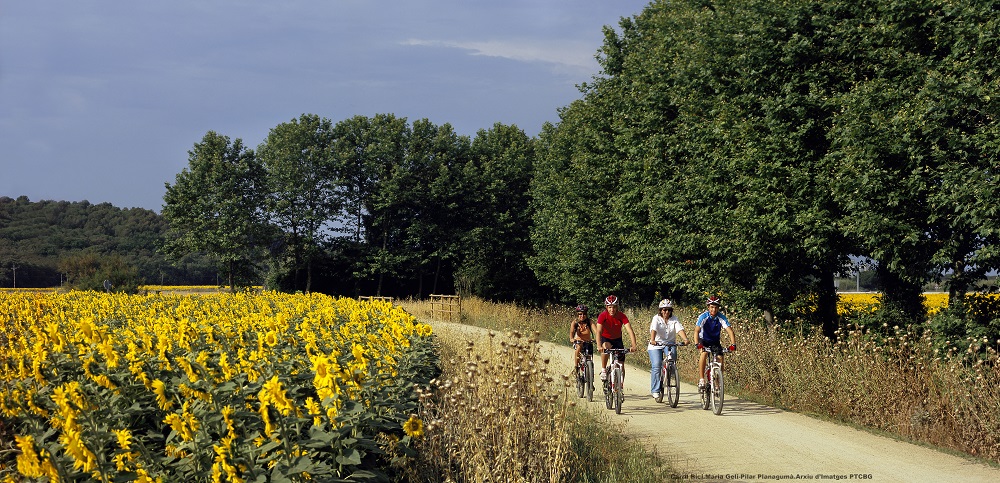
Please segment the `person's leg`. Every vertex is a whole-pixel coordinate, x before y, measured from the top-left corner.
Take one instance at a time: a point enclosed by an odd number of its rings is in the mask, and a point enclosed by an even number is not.
[[[707,354],[704,350],[700,353],[699,364],[699,388],[703,388],[705,384],[704,376],[707,358]]]
[[[602,369],[601,367],[600,378],[601,380],[605,380],[606,378],[609,356],[610,355],[603,351],[611,348],[611,343],[604,341],[602,341],[601,361]]]
[[[650,361],[651,371],[650,375],[651,379],[651,395],[657,395],[662,389],[662,379],[661,375],[663,359],[663,350],[658,348],[656,349],[649,349],[648,352]]]

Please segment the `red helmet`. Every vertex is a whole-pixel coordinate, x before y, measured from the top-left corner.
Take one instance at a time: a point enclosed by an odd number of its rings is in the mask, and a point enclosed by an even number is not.
[[[612,294],[612,295],[607,296],[607,297],[604,302],[606,306],[613,306],[611,305],[617,306],[618,304],[618,297]]]
[[[721,299],[717,296],[711,296],[706,300],[706,305],[715,305],[721,307]]]

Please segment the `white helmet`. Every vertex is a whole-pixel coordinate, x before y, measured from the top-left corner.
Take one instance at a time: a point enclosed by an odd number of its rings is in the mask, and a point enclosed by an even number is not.
[[[671,301],[667,299],[662,299],[659,304],[659,308],[662,309],[666,308],[673,309],[673,305]]]

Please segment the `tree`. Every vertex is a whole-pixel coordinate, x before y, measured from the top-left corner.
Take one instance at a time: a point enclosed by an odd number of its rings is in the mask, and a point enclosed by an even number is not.
[[[265,140],[257,149],[266,174],[266,210],[272,223],[283,232],[285,253],[289,254],[292,268],[295,273],[304,268],[306,272],[305,291],[311,291],[313,261],[324,241],[330,237],[335,228],[334,221],[339,217],[345,202],[343,184],[338,176],[338,168],[333,150],[335,139],[331,121],[313,114],[302,114],[299,118],[280,124],[271,130]],[[299,280],[295,275],[293,284],[297,289]]]
[[[177,261],[191,252],[204,251],[218,258],[221,270],[227,277],[227,284],[232,290],[251,281],[250,277],[266,240],[262,208],[263,171],[252,150],[245,148],[239,138],[234,141],[210,130],[189,153],[189,166],[177,175],[174,185],[166,184],[163,213],[170,225],[169,237],[163,248]]]
[[[346,197],[344,227],[353,226],[353,242],[358,245],[367,240],[367,254],[356,259],[353,274],[362,279],[373,276],[377,278],[376,295],[381,295],[385,276],[398,274],[400,267],[401,258],[391,253],[390,248],[400,236],[400,220],[395,219],[384,199],[393,194],[381,190],[391,175],[403,163],[409,141],[410,131],[405,118],[397,118],[389,113],[369,118],[360,115],[338,123],[334,126],[335,143],[334,150],[340,172],[339,178]]]
[[[539,296],[539,286],[527,263],[532,250],[529,232],[531,215],[529,190],[533,169],[534,150],[533,141],[519,128],[496,123],[491,129],[478,131],[471,145],[471,161],[464,168],[463,176],[468,182],[468,197],[458,208],[463,211],[462,216],[470,221],[470,228],[463,236],[462,260],[455,277],[464,283],[468,291],[486,299],[519,300],[525,301]]]
[[[969,286],[1000,266],[997,197],[1000,193],[996,179],[997,168],[998,107],[994,97],[999,86],[994,64],[1000,29],[994,2],[948,2],[899,1],[869,4],[859,17],[864,28],[843,29],[845,44],[850,44],[863,76],[841,99],[842,109],[832,132],[836,173],[835,192],[847,209],[846,229],[858,238],[878,263],[878,277],[888,307],[900,313],[904,322],[922,321],[921,286],[949,274],[950,303],[960,305]]]
[[[466,230],[469,220],[461,216],[461,208],[468,198],[468,188],[462,176],[462,170],[469,159],[470,142],[468,137],[457,135],[450,124],[436,125],[425,118],[413,123],[405,159],[381,188],[379,195],[379,205],[390,212],[403,231],[400,248],[395,254],[400,257],[399,265],[416,280],[418,296],[425,293],[424,280],[427,275],[431,276],[430,293],[439,293],[454,285],[453,273],[461,254],[461,236]]]

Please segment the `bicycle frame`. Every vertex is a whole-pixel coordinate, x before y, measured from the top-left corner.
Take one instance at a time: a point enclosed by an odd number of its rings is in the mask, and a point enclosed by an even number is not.
[[[580,343],[584,345],[580,352],[581,356],[577,362],[576,366],[577,388],[577,393],[578,397],[587,397],[588,401],[592,401],[594,388],[593,383],[594,372],[593,363],[593,353],[594,341],[580,341],[578,340],[574,342],[574,350]]]
[[[701,393],[703,409],[707,409],[711,406],[716,416],[721,414],[724,402],[724,385],[723,368],[724,354],[728,353],[729,349],[716,346],[712,346],[704,350],[708,355],[711,360],[706,362],[705,379],[705,386]]]
[[[660,368],[661,372],[661,391],[655,402],[662,402],[662,398],[665,392],[667,396],[670,407],[677,407],[679,400],[679,378],[675,358],[669,357],[672,355],[670,349],[684,345],[676,343],[653,344],[654,345],[667,348]]]
[[[606,404],[608,409],[614,409],[618,415],[621,413],[621,409],[624,398],[623,388],[624,372],[624,365],[623,361],[624,357],[630,351],[627,349],[606,349],[602,352],[611,355],[607,369],[607,377],[605,381],[605,388]]]

